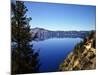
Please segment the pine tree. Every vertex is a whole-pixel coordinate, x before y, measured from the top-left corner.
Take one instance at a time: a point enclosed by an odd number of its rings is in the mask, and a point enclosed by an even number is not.
[[[31,19],[32,18],[27,18],[27,16],[25,15],[28,10],[24,4],[24,2],[18,1],[16,1],[16,4],[13,4],[12,2],[12,9],[11,13],[12,11],[11,24],[12,26],[11,27],[12,31],[11,34],[12,32],[11,41],[12,39],[11,43],[12,45],[11,49],[12,47],[11,54],[12,55],[11,58],[12,62],[11,63],[11,70],[12,74],[17,74],[32,73],[37,72],[39,68],[38,57],[38,52],[34,52],[34,50],[32,50],[32,46],[30,42],[32,41],[32,39],[30,31],[30,27],[29,23]]]

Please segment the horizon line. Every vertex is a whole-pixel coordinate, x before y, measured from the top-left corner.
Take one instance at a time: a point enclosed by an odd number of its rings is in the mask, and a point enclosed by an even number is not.
[[[44,28],[36,27],[32,27],[29,29],[41,28],[39,29],[44,29],[50,31],[96,31],[96,29],[86,30],[55,30]]]

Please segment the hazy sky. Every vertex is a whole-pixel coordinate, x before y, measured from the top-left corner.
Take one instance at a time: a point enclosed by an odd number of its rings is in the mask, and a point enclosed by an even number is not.
[[[32,19],[30,23],[30,24],[32,28],[38,27],[47,29],[52,30],[66,30],[64,31],[71,30],[94,30],[95,28],[96,22],[95,18],[96,20],[96,7],[94,6],[87,6],[79,5],[63,4],[50,3],[46,3],[30,2],[25,2],[25,4],[28,9],[27,16],[32,18]]]

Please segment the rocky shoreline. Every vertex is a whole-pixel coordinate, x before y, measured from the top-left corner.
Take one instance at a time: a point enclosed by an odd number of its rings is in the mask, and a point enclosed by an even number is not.
[[[65,71],[80,70],[89,70],[96,69],[96,45],[95,47],[96,41],[96,37],[95,32],[91,32],[89,36],[84,39],[85,40],[76,45],[74,49],[66,58],[63,63],[61,63],[59,67],[59,71]]]

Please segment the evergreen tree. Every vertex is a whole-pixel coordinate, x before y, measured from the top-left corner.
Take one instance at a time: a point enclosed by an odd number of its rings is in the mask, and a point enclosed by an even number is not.
[[[12,46],[11,49],[12,47],[11,54],[12,55],[11,58],[12,59],[11,66],[11,73],[13,74],[17,74],[32,73],[37,72],[39,68],[38,57],[38,52],[34,52],[34,50],[32,50],[32,46],[31,43],[32,39],[30,31],[30,27],[29,23],[31,19],[32,18],[27,18],[26,13],[28,10],[24,4],[24,2],[18,1],[16,1],[16,4],[12,4],[14,3],[10,4],[12,5],[11,7],[12,11],[10,12],[12,12],[11,23],[12,27],[11,25],[12,32],[10,33],[12,33],[11,40],[12,40],[11,42]]]

